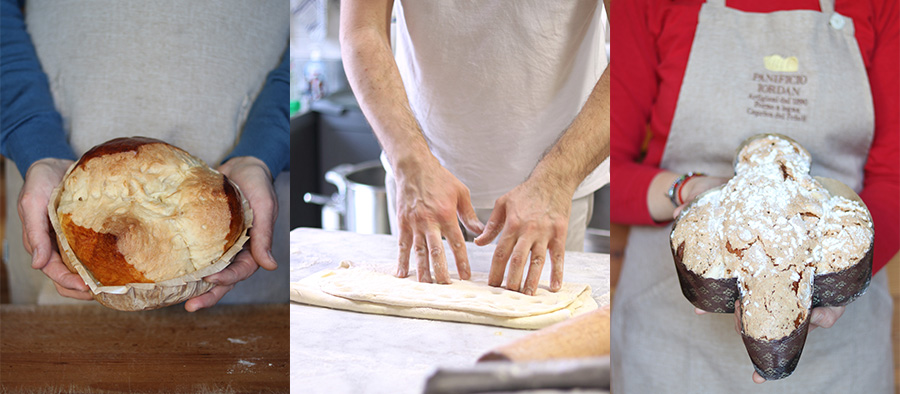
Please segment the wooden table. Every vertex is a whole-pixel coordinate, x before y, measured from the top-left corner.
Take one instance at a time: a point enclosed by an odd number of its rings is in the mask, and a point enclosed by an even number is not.
[[[223,305],[194,313],[185,312],[181,305],[147,312],[119,312],[97,305],[22,306],[14,305],[0,305],[0,372],[1,392],[79,392],[90,393],[123,392],[288,392],[289,385],[289,305]]]

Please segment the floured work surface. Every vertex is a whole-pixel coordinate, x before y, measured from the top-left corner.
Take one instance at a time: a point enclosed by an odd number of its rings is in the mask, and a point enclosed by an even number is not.
[[[562,289],[556,293],[550,292],[547,282],[542,282],[533,297],[508,290],[487,285],[487,274],[473,271],[471,280],[459,280],[455,274],[450,285],[431,284],[416,282],[415,273],[404,279],[394,277],[383,270],[356,267],[348,261],[343,261],[338,268],[324,270],[291,284],[291,300],[300,303],[358,312],[471,323],[526,329],[538,329],[570,318],[597,308],[597,304],[591,296],[590,286],[584,284],[564,283]]]

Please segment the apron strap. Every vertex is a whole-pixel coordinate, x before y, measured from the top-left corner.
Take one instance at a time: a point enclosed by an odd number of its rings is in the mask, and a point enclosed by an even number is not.
[[[706,3],[711,5],[724,8],[725,6],[725,0],[707,0],[707,2]],[[820,1],[824,1],[826,0],[822,0]]]

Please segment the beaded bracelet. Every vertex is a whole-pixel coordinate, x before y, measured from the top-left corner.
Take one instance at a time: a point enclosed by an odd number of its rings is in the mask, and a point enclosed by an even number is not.
[[[689,172],[684,174],[675,180],[668,190],[666,194],[669,199],[675,207],[677,207],[685,203],[681,195],[682,190],[687,181],[694,177],[701,176],[705,176],[705,173],[693,172]]]

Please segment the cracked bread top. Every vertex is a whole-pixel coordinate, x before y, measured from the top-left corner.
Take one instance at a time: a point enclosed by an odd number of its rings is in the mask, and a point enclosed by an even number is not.
[[[742,326],[746,335],[763,340],[780,339],[794,331],[808,316],[812,294],[812,286],[815,275],[843,270],[860,261],[871,246],[873,233],[871,220],[865,206],[859,202],[831,194],[825,187],[809,175],[811,156],[797,143],[785,137],[774,135],[766,135],[748,141],[738,153],[735,166],[736,175],[722,187],[701,195],[680,216],[671,238],[671,246],[676,249],[684,243],[683,265],[703,277],[723,279],[737,277],[741,293]]]
[[[182,150],[158,140],[137,137],[112,140],[87,152],[64,179],[57,212],[64,235],[76,256],[103,286],[164,281],[198,270],[213,263],[236,241],[243,229],[242,207],[239,192],[223,175],[209,168],[205,163]]]

